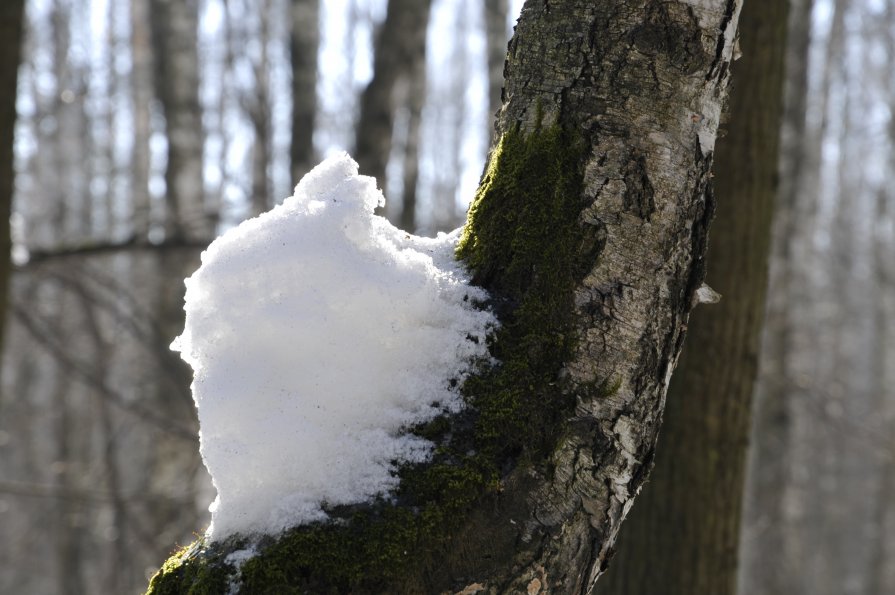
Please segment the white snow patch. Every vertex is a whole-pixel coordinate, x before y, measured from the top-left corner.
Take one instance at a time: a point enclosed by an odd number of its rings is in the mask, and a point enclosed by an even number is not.
[[[235,570],[235,576],[231,577],[226,595],[236,595],[239,591],[239,585],[241,573],[241,569],[244,563],[257,555],[258,551],[254,545],[247,548],[237,550],[230,553],[224,558],[224,563],[233,565]]]
[[[473,359],[487,356],[485,336],[496,323],[493,315],[472,305],[488,297],[470,284],[453,256],[459,232],[430,239],[408,235],[372,212],[384,200],[372,178],[358,175],[357,164],[345,153],[325,160],[300,181],[293,196],[269,212],[245,222],[214,241],[202,255],[202,266],[186,282],[186,329],[171,345],[194,370],[192,389],[200,421],[201,453],[217,490],[208,536],[217,541],[237,533],[275,533],[295,525],[327,518],[323,507],[367,501],[396,487],[395,464],[427,460],[432,444],[405,432],[407,427],[462,408],[462,399],[449,383],[464,378]]]
[[[705,283],[702,283],[700,287],[696,291],[695,296],[697,304],[714,304],[720,302],[722,296]]]

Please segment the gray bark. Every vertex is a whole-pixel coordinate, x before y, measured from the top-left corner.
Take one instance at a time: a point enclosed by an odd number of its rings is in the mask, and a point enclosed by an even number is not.
[[[580,220],[606,242],[597,262],[575,293],[580,340],[575,358],[565,366],[571,388],[611,379],[619,386],[615,394],[602,399],[580,400],[564,441],[555,449],[553,480],[541,476],[529,501],[533,510],[525,528],[530,540],[539,542],[537,560],[515,576],[508,590],[527,588],[543,572],[556,592],[587,592],[607,564],[621,522],[628,511],[650,465],[669,380],[675,365],[696,286],[701,280],[707,228],[713,206],[708,180],[714,142],[727,85],[740,2],[629,3],[622,9],[614,3],[571,2],[547,5],[527,2],[509,47],[504,105],[497,128],[502,133],[517,125],[533,130],[540,114],[582,131],[590,147],[585,173],[587,205]]]
[[[670,386],[654,471],[621,534],[618,553],[597,590],[601,595],[690,595],[694,594],[733,595],[736,589],[739,533],[753,385],[756,377],[758,342],[763,317],[771,223],[778,171],[777,151],[782,107],[787,4],[786,0],[748,0],[740,17],[740,42],[744,56],[732,66],[734,87],[750,91],[732,96],[727,134],[718,143],[714,168],[718,208],[709,244],[707,282],[723,296],[719,304],[697,310],[690,319],[687,342]]]

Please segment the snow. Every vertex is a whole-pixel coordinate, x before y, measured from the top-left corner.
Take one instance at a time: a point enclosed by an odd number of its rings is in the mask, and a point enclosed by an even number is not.
[[[217,490],[208,536],[217,541],[234,534],[276,533],[288,527],[327,518],[324,507],[365,502],[396,487],[396,465],[429,458],[432,444],[405,431],[408,427],[463,408],[463,401],[451,384],[468,374],[473,359],[487,357],[485,337],[496,323],[493,314],[475,307],[488,296],[473,286],[452,256],[459,232],[431,239],[416,237],[395,228],[372,211],[385,200],[372,178],[358,175],[357,164],[345,153],[325,160],[300,181],[293,196],[274,209],[231,230],[213,242],[203,254],[201,267],[186,281],[185,330],[171,345],[194,370],[192,389],[199,416],[201,453]]]

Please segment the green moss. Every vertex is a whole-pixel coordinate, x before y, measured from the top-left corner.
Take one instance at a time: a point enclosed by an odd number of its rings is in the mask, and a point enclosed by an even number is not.
[[[204,540],[200,539],[190,545],[180,549],[168,559],[150,581],[148,592],[154,595],[218,595],[226,592],[230,578],[234,571],[232,566],[223,562],[225,554],[207,549]]]
[[[269,538],[257,546],[261,553],[243,564],[239,580],[245,593],[419,592],[430,570],[439,568],[450,550],[451,540],[472,507],[498,503],[502,475],[515,465],[542,465],[556,441],[562,420],[570,416],[575,400],[561,389],[559,373],[575,345],[572,320],[574,286],[592,265],[600,246],[579,223],[582,201],[584,143],[556,125],[525,134],[518,130],[505,133],[492,156],[456,254],[473,272],[473,281],[489,290],[502,325],[490,340],[489,349],[498,361],[497,365],[484,364],[464,382],[461,391],[470,407],[458,416],[442,417],[413,430],[438,444],[432,461],[424,465],[407,465],[400,470],[401,483],[394,501],[381,500],[373,504],[329,511],[333,522],[297,527],[275,540]],[[206,593],[192,588],[228,581],[232,571],[207,554],[171,558],[150,585],[150,593]],[[183,582],[181,591],[161,590],[168,576]],[[607,390],[604,383],[593,390]]]
[[[456,253],[474,272],[474,282],[487,288],[502,301],[501,324],[490,351],[502,364],[469,380],[462,389],[467,399],[480,413],[475,434],[480,448],[491,458],[502,459],[524,454],[532,458],[542,455],[552,447],[558,426],[573,404],[572,398],[562,393],[557,376],[575,344],[572,320],[574,286],[592,265],[600,245],[588,237],[588,230],[578,222],[582,209],[583,143],[556,125],[527,135],[516,129],[504,135],[495,152],[477,196],[469,211],[469,219]]]

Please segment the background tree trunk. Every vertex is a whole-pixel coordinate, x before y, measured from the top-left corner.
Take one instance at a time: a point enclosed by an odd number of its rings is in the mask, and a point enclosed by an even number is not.
[[[740,42],[744,57],[733,64],[733,90],[727,136],[718,141],[714,172],[718,207],[709,245],[707,282],[723,296],[719,304],[697,309],[688,326],[688,339],[670,387],[654,471],[621,534],[618,554],[596,590],[600,595],[695,594],[732,595],[735,591],[739,532],[751,398],[756,373],[759,332],[763,318],[771,221],[778,171],[777,149],[782,107],[787,0],[748,0],[740,20]]]
[[[150,170],[151,102],[153,97],[152,80],[153,65],[152,54],[149,0],[130,0],[130,10],[132,34],[131,41],[131,51],[133,64],[131,76],[131,93],[133,108],[133,142],[131,160],[131,167],[133,179],[130,191],[132,195],[132,234],[135,239],[144,242],[148,241],[152,220],[151,198],[149,188]]]
[[[492,125],[502,104],[503,72],[507,48],[507,30],[508,0],[483,0],[486,40],[488,75],[489,86],[488,95],[489,106],[488,111],[488,127]],[[493,143],[493,130],[491,135]]]
[[[356,128],[355,157],[359,165],[361,174],[375,177],[380,188],[387,192],[386,170],[391,153],[396,103],[396,87],[400,81],[406,83],[412,79],[415,61],[426,41],[426,32],[432,0],[389,0],[386,17],[377,34],[374,49],[373,77],[363,92],[360,101],[360,117]]]
[[[259,24],[257,32],[254,36],[259,46],[259,51],[252,61],[252,69],[253,83],[250,91],[241,96],[241,101],[251,123],[254,137],[251,152],[251,176],[250,215],[256,216],[268,210],[272,205],[273,200],[269,168],[272,162],[271,155],[273,147],[272,129],[270,64],[268,48],[271,40],[269,21],[271,17],[272,0],[263,0],[258,11]]]
[[[422,114],[426,95],[426,59],[425,36],[423,36],[412,65],[407,87],[407,122],[403,156],[403,175],[401,209],[398,227],[410,232],[416,231],[417,189],[419,177],[419,168]]]
[[[742,537],[742,569],[739,580],[740,593],[782,594],[797,592],[791,571],[795,556],[792,547],[787,499],[790,492],[791,457],[793,420],[789,402],[795,383],[793,357],[796,341],[793,312],[808,297],[803,294],[806,284],[804,261],[803,244],[815,217],[813,199],[803,192],[804,176],[812,174],[806,139],[809,84],[808,78],[813,0],[793,0],[788,25],[784,110],[781,126],[780,169],[780,186],[774,220],[768,302],[761,353],[762,368],[755,392],[753,433],[744,511],[744,531]]]
[[[0,70],[0,87],[3,91],[0,101],[0,349],[2,351],[11,267],[11,248],[10,223],[12,200],[14,188],[14,166],[13,143],[16,118],[16,93],[22,41],[24,0],[12,0],[4,3],[0,9]]]
[[[317,59],[320,35],[319,26],[319,0],[291,0],[291,20],[290,45],[292,68],[292,129],[290,157],[290,169],[293,185],[316,164],[313,139],[317,100]]]
[[[155,50],[156,91],[165,116],[168,146],[165,179],[168,210],[165,221],[166,237],[178,240],[207,241],[212,237],[214,225],[205,207],[202,170],[203,138],[202,116],[199,101],[199,79],[197,37],[198,27],[198,0],[151,0],[151,20],[153,43]]]

